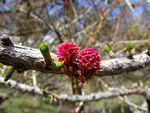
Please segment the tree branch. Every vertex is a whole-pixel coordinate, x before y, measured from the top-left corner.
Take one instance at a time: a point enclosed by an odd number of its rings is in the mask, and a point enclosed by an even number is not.
[[[18,70],[18,68],[22,68],[25,70],[35,70],[43,72],[56,73],[56,74],[61,73],[60,70],[57,69],[52,67],[49,67],[49,69],[45,69],[44,64],[44,60],[39,50],[28,47],[17,45],[13,44],[15,45],[6,45],[8,46],[1,45],[0,48],[0,62],[6,65],[10,65],[16,67]],[[105,60],[101,61],[101,68],[97,74],[97,76],[101,76],[99,77],[105,76],[109,76],[123,73],[124,72],[130,72],[141,69],[150,65],[150,56],[147,55],[146,52],[144,52],[133,56],[133,59],[123,58],[118,58],[107,60]],[[53,59],[56,60],[56,55],[53,53],[51,53]]]
[[[148,88],[136,88],[132,89],[122,90],[118,88],[114,89],[110,91],[101,92],[89,94],[90,95],[65,95],[67,94],[55,95],[55,96],[58,100],[65,101],[75,102],[80,101],[85,102],[98,101],[103,99],[114,98],[120,96],[135,95],[133,94],[139,95],[148,94],[150,93],[150,89]],[[37,95],[44,96],[43,92],[37,87],[30,86],[22,83],[17,83],[17,82],[13,80],[9,80],[6,82],[5,82],[3,77],[0,76],[0,85],[8,86],[8,87],[19,90],[23,92]]]
[[[63,100],[68,101],[69,101],[73,102],[78,101],[86,102],[97,101],[104,99],[113,98],[120,96],[134,95],[134,94],[138,95],[142,95],[148,93],[150,93],[150,89],[146,88],[141,88],[129,89],[125,91],[126,90],[122,90],[118,88],[115,89],[111,91],[107,91],[103,92],[94,93],[87,95],[71,95],[71,96],[64,94],[64,95],[62,94],[56,97],[59,99],[65,101]]]
[[[125,58],[118,58],[107,60],[102,61],[101,64],[102,69],[101,69],[97,75],[104,76],[108,76],[113,75],[120,74],[124,72],[130,72],[138,70],[146,67],[150,65],[150,56],[148,56],[146,52],[144,52],[133,56],[133,59]]]
[[[13,80],[9,80],[6,82],[5,82],[3,77],[0,75],[0,86],[7,86],[13,89],[16,89],[26,93],[29,93],[37,95],[41,95],[42,97],[43,93],[38,87],[30,86],[27,85],[22,83],[19,83]]]
[[[37,70],[43,72],[59,73],[61,72],[57,69],[52,68],[54,67],[49,67],[49,69],[45,69],[44,64],[44,60],[39,50],[38,49],[34,49],[29,47],[26,47],[18,45],[14,45],[12,46],[0,46],[0,62],[6,65],[10,65],[15,67],[18,68],[24,68],[24,70]],[[56,56],[55,55],[51,53],[52,57],[56,60]]]

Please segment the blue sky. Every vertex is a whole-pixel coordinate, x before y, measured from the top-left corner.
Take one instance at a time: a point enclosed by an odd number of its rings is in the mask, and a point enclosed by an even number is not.
[[[56,5],[49,3],[47,7],[50,15],[52,15],[61,10],[63,6],[61,5]],[[92,7],[95,0],[89,0],[88,2],[85,0],[77,0],[76,3],[79,7],[83,7],[85,8]],[[133,14],[130,16],[134,19],[136,19],[137,16],[141,16],[143,12],[143,7],[145,6],[139,6],[138,7],[137,6],[131,14]],[[9,5],[2,4],[0,1],[0,11],[7,10],[12,10],[13,8],[13,6]],[[119,7],[115,7],[112,11],[110,16],[113,18],[114,17],[121,13],[120,9]],[[107,9],[109,6],[110,5],[104,4],[104,0],[100,0],[99,4],[97,5],[99,5],[105,9]],[[131,3],[136,3],[140,0],[130,0]],[[15,1],[13,0],[6,0],[6,3],[9,3]],[[58,0],[58,2],[62,3],[62,0]],[[145,1],[143,5],[148,3],[146,2]],[[18,0],[19,3],[20,0]],[[148,23],[150,23],[149,21]]]

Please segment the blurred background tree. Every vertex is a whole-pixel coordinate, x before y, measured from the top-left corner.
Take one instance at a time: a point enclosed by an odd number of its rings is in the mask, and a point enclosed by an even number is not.
[[[55,53],[57,47],[60,43],[69,41],[78,44],[81,50],[86,47],[91,47],[96,49],[101,54],[103,59],[110,59],[104,49],[104,45],[108,44],[116,57],[125,57],[126,55],[124,50],[125,44],[129,41],[135,45],[133,54],[139,53],[146,49],[144,45],[150,38],[150,4],[149,0],[0,0],[0,34],[9,34],[14,42],[27,46],[37,48],[41,42],[47,42],[50,48],[50,51]],[[4,93],[8,96],[0,105],[0,113],[32,113],[30,112],[39,113],[69,113],[74,108],[73,104],[68,102],[50,103],[48,99],[19,92],[15,90],[7,89],[3,86],[0,85],[0,92]],[[150,66],[142,70],[129,73],[122,73],[123,76],[103,77],[100,79],[94,78],[84,86],[84,93],[88,94],[96,92],[108,90],[110,88],[119,88],[124,87],[128,88],[148,85],[149,88]],[[53,92],[58,94],[65,93],[71,94],[71,86],[70,79],[66,76],[50,74],[33,71],[25,71],[22,75],[15,72],[12,78],[17,81],[23,83],[43,89],[47,87]],[[123,98],[111,99],[88,103],[85,105],[85,113],[147,113],[139,109],[131,108],[130,105],[125,102]],[[145,102],[143,97],[139,96],[130,96],[125,100],[129,100],[132,104],[145,107]],[[1,64],[1,75],[7,67]],[[106,84],[109,87],[105,87]]]

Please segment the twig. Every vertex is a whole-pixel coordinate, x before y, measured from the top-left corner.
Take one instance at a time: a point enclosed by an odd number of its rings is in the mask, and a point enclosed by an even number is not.
[[[42,96],[43,95],[42,91],[38,88],[33,86],[29,86],[25,84],[21,83],[19,83],[13,80],[9,80],[6,82],[5,83],[4,79],[0,74],[0,86],[5,85],[3,86],[7,86],[11,88],[19,90],[23,92],[31,93],[32,94],[41,95]]]
[[[115,89],[111,91],[107,91],[103,92],[94,93],[87,95],[69,95],[63,94],[59,95],[55,95],[56,98],[62,101],[79,102],[81,101],[84,102],[98,101],[103,99],[114,98],[119,96],[134,95],[134,94],[139,95],[144,95],[146,93],[150,93],[150,89],[148,88],[138,88],[132,89],[122,90],[118,88]],[[8,87],[19,90],[25,93],[28,93],[37,95],[44,96],[42,91],[37,87],[30,86],[25,84],[19,83],[17,83],[17,82],[13,80],[9,80],[6,82],[4,82],[4,78],[0,76],[0,85],[8,86]]]
[[[36,78],[37,74],[34,69],[32,72],[32,76],[33,86],[37,87],[37,82]]]
[[[118,98],[126,103],[126,104],[135,109],[137,109],[141,111],[145,111],[143,112],[147,111],[147,109],[143,107],[141,107],[132,103],[128,100],[127,96],[124,96],[124,98],[122,97],[118,97]],[[109,84],[107,84],[99,78],[98,80],[102,83],[105,88],[107,88],[107,90],[111,90],[113,88],[107,85]]]
[[[131,10],[131,11],[135,11],[134,10],[129,0],[125,0],[126,4],[128,5]]]

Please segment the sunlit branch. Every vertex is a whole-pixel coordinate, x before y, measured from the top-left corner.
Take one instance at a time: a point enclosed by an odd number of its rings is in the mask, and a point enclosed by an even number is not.
[[[44,66],[44,60],[39,50],[28,47],[17,45],[14,44],[14,45],[3,46],[2,44],[0,47],[0,62],[6,65],[10,65],[16,67],[17,69],[21,68],[24,70],[35,70],[43,72],[56,73],[61,73],[60,70],[55,68],[51,66],[47,70]],[[105,76],[110,76],[124,73],[125,72],[130,72],[138,70],[148,66],[150,66],[150,56],[148,56],[146,52],[141,53],[136,55],[133,55],[133,59],[129,59],[125,57],[121,58],[116,58],[108,60],[102,60],[101,63],[101,68],[97,73],[96,75],[100,77]],[[56,60],[56,55],[53,53],[51,53],[53,59]]]

